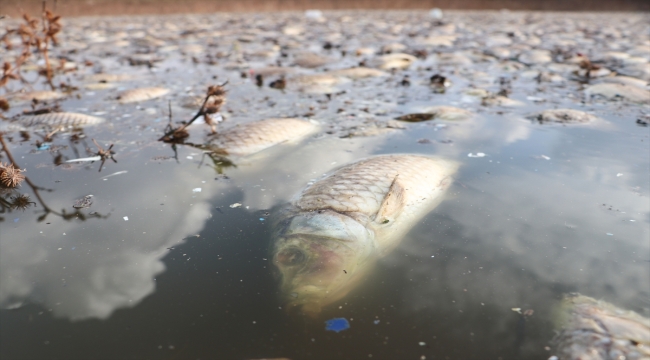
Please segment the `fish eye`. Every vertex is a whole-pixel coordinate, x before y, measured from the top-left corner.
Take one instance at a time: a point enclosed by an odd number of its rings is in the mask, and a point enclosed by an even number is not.
[[[290,248],[281,251],[277,255],[277,261],[281,264],[287,266],[294,266],[302,264],[306,261],[306,256],[303,251],[296,248]]]

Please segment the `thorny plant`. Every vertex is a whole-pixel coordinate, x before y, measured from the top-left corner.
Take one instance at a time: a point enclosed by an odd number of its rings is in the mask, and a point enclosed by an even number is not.
[[[186,129],[189,126],[197,119],[202,116],[203,116],[205,122],[211,129],[211,134],[216,134],[216,123],[209,115],[218,113],[221,107],[225,102],[226,89],[224,88],[228,81],[220,85],[213,85],[208,87],[205,97],[200,108],[191,120],[178,127],[173,127],[172,123],[171,104],[169,107],[169,122],[165,130],[165,134],[157,140],[172,143],[183,143],[185,139],[189,137],[189,134]]]
[[[75,212],[69,212],[64,209],[60,211],[55,211],[46,204],[41,195],[40,191],[52,192],[54,190],[37,186],[28,177],[21,174],[25,182],[31,189],[36,199],[43,209],[43,214],[37,218],[38,223],[44,221],[49,214],[53,214],[60,217],[65,220],[85,220],[92,217],[99,218],[107,218],[111,214],[106,215],[102,215],[96,212],[85,213],[81,208],[75,208]],[[16,210],[25,210],[31,206],[37,207],[37,203],[32,201],[29,195],[20,193],[14,188],[7,188],[0,186],[0,222],[4,221],[3,214]],[[0,154],[4,153],[9,160],[9,164],[13,164],[13,168],[18,169],[18,165],[12,155],[2,133],[0,131],[0,146],[1,144]]]
[[[11,50],[13,46],[9,36],[19,36],[22,49],[21,54],[14,60],[14,64],[5,61],[2,66],[3,72],[0,78],[0,87],[4,87],[11,80],[19,80],[26,83],[24,78],[20,75],[20,69],[31,56],[35,52],[41,54],[45,62],[45,68],[39,70],[39,74],[45,77],[48,85],[53,89],[55,89],[52,79],[54,74],[49,57],[49,52],[50,44],[54,45],[58,45],[57,34],[61,31],[60,16],[47,9],[46,1],[44,0],[39,30],[39,20],[30,17],[28,14],[23,14],[24,23],[15,28],[7,28],[5,33],[0,39],[4,43],[6,50]]]

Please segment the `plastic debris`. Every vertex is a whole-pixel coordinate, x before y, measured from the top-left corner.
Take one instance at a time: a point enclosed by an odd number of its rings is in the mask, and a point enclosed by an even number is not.
[[[242,206],[242,204],[240,203],[233,203],[235,204],[231,204],[230,207],[231,208],[237,208]]]
[[[545,155],[541,155],[541,159],[542,158],[546,160],[550,160],[551,158]]]
[[[191,191],[194,193],[198,193],[202,191],[202,188],[195,188]]]
[[[77,162],[87,162],[98,161],[102,158],[99,156],[92,156],[94,157],[80,158],[68,160],[67,159],[66,163]]]
[[[611,233],[606,233],[607,236],[612,236],[615,234]]]
[[[326,321],[325,320],[326,326],[325,330],[330,331],[339,332],[350,328],[350,325],[346,318],[334,318]]]
[[[479,158],[487,156],[485,155],[487,154],[480,152],[475,153],[477,154],[471,153],[470,154],[469,152],[468,157],[473,158]]]
[[[418,344],[421,346],[425,346],[427,344],[424,342],[419,342]]]
[[[123,217],[124,221],[128,221],[129,220],[128,216],[125,216]]]
[[[49,150],[51,146],[51,143],[47,142],[43,143],[36,149],[40,151],[46,150]]]
[[[617,175],[615,176],[619,177],[623,176],[623,173],[617,173]]]

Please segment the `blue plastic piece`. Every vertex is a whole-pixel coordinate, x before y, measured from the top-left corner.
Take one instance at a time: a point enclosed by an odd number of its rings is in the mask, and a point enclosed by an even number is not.
[[[339,332],[350,328],[350,325],[346,318],[335,318],[326,321],[326,330],[329,331]]]

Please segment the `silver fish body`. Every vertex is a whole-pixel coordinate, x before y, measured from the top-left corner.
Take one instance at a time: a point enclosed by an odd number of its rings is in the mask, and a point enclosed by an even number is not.
[[[369,158],[343,167],[307,187],[289,204],[281,209],[275,216],[272,248],[273,262],[281,277],[281,292],[284,299],[293,307],[300,307],[305,314],[317,314],[321,308],[343,297],[359,283],[372,267],[376,260],[384,256],[397,246],[402,238],[418,220],[440,203],[458,166],[454,161],[417,155],[383,155]]]
[[[606,302],[578,294],[568,294],[556,310],[556,321],[561,329],[552,341],[555,353],[559,359],[575,360],[580,359],[622,359],[635,360],[650,359],[650,319],[631,311],[624,310]]]
[[[314,122],[293,118],[272,118],[259,121],[238,125],[220,132],[216,137],[213,145],[227,155],[234,156],[244,156],[256,153],[275,145],[287,142],[296,141],[302,139],[318,130],[319,126]]]

